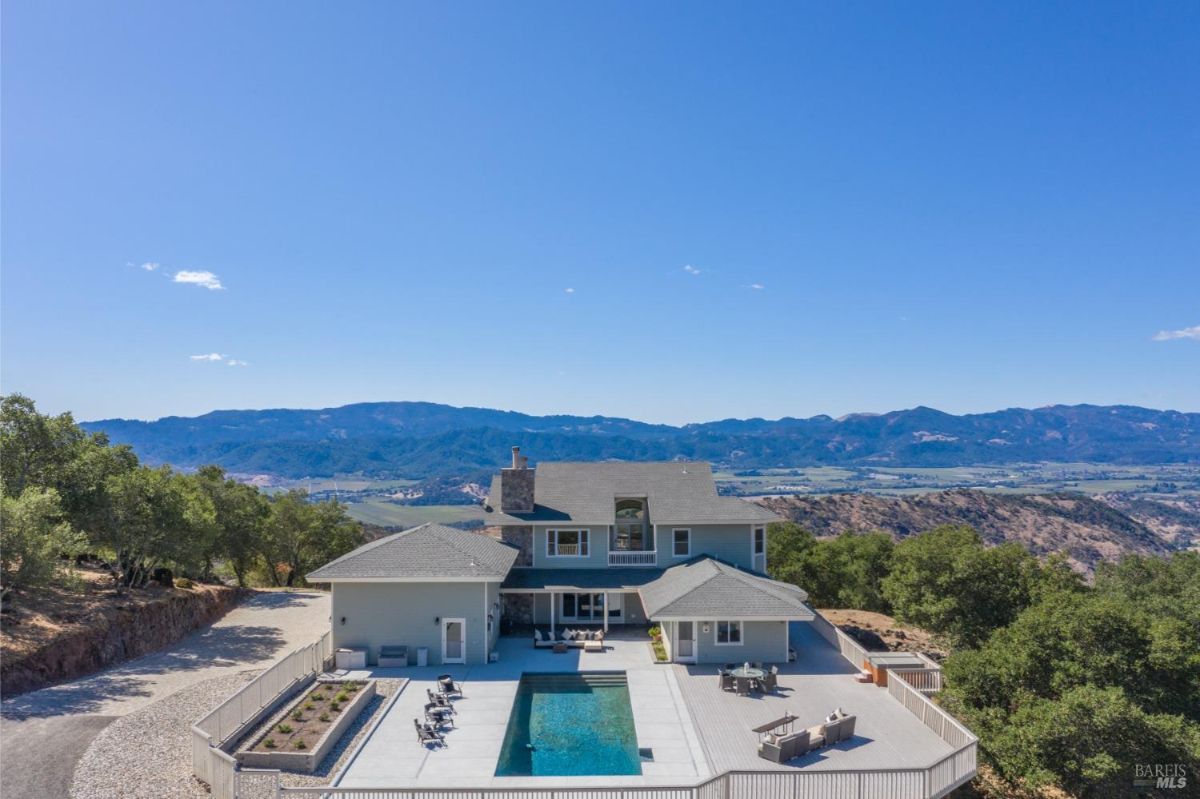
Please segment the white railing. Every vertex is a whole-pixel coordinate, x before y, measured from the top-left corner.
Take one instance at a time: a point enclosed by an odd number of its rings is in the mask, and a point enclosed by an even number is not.
[[[890,695],[897,700],[914,715],[921,719],[922,723],[953,747],[958,748],[977,741],[975,736],[953,717],[910,684],[905,677],[909,675],[901,671],[889,671],[887,688]]]
[[[299,681],[308,679],[324,671],[332,654],[331,633],[327,632],[315,642],[292,652],[253,679],[191,727],[193,772],[196,777],[209,785],[213,795],[219,799],[235,799],[237,778],[235,760],[222,749],[244,725],[281,696],[293,689]]]
[[[840,654],[857,669],[861,670],[868,659],[868,654],[867,650],[814,610],[815,617],[811,623],[814,629],[832,645],[839,650]]]
[[[924,669],[896,669],[888,671],[889,675],[901,674],[906,682],[917,690],[927,695],[940,692],[943,687],[943,675],[940,668],[928,668]]]
[[[571,544],[563,543],[556,543],[554,546],[554,552],[549,555],[549,557],[563,557],[568,556],[573,557],[581,555],[580,544],[576,543]]]
[[[975,773],[976,744],[972,744],[954,752],[927,768],[800,771],[730,771],[693,785],[629,787],[612,785],[496,788],[346,788],[325,786],[277,787],[277,795],[284,799],[768,799],[827,799],[831,797],[852,797],[856,799],[936,799],[969,780]]]
[[[622,550],[608,552],[608,562],[610,566],[655,566],[657,562],[657,550],[642,551]]]

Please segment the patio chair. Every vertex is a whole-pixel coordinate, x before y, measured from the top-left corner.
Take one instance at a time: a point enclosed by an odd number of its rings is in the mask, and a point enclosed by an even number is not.
[[[735,679],[736,693],[740,696],[750,696],[751,682],[750,678],[738,677]]]
[[[463,694],[461,683],[456,683],[452,680],[452,676],[448,674],[438,675],[438,688],[441,693],[448,698],[454,696],[462,698]]]
[[[735,689],[734,678],[730,672],[726,670],[719,671],[720,687],[722,691],[731,691]]]
[[[431,690],[427,688],[426,690],[428,701],[448,710],[452,713],[455,712],[452,704],[446,695],[439,693],[435,693]]]
[[[447,746],[443,735],[435,729],[427,725],[422,725],[419,720],[414,719],[414,725],[418,737],[418,741],[420,745],[431,744]]]
[[[424,714],[427,723],[431,723],[437,726],[448,723],[451,727],[455,726],[451,711],[444,707],[440,707],[435,703],[427,703],[424,707]]]
[[[774,693],[778,690],[778,667],[772,666],[770,670],[766,672],[763,678],[760,682],[763,692]]]
[[[737,664],[731,663],[727,663],[722,667],[726,672],[731,671],[737,668]]]

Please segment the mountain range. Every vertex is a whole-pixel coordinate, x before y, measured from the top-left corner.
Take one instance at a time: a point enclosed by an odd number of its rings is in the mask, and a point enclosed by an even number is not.
[[[520,445],[532,460],[628,460],[705,459],[732,470],[816,465],[935,466],[1046,461],[1127,464],[1200,463],[1200,413],[1155,410],[1132,406],[1057,405],[1033,409],[1018,408],[957,416],[923,406],[881,414],[854,414],[840,418],[732,419],[674,426],[603,416],[531,415],[509,411],[418,402],[380,402],[313,410],[222,410],[195,417],[167,417],[154,421],[110,419],[82,423],[87,430],[105,432],[114,443],[129,443],[143,460],[186,468],[214,462],[232,472],[296,478],[356,474],[373,477],[427,478],[493,469],[507,464],[510,446]]]

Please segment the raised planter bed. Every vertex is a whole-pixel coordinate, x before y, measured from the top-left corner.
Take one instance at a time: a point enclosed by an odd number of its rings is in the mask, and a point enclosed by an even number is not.
[[[290,704],[285,715],[260,732],[234,755],[244,767],[276,769],[309,773],[314,771],[376,693],[375,680],[360,681],[319,682]]]

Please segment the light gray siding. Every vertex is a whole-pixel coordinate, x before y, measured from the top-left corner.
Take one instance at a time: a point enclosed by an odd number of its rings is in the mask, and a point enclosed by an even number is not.
[[[490,645],[498,631],[498,624],[493,624],[490,641],[487,629],[486,613],[495,613],[493,603],[498,596],[498,583],[466,582],[397,583],[379,582],[361,583],[332,583],[331,616],[332,642],[334,647],[367,647],[369,663],[376,663],[381,645],[408,645],[410,664],[415,664],[417,647],[429,647],[429,664],[440,664],[442,656],[441,625],[434,622],[435,618],[462,618],[466,620],[466,658],[468,664],[485,664]]]
[[[736,525],[659,525],[657,533],[658,566],[666,568],[695,556],[708,555],[743,568],[753,569],[752,552],[751,524]],[[691,548],[689,556],[673,556],[673,529],[684,527],[691,530]]]
[[[538,568],[608,568],[608,526],[583,527],[563,524],[562,529],[589,529],[589,557],[548,557],[547,552],[547,534],[549,529],[557,529],[556,526],[535,525],[533,536],[533,567]]]
[[[786,621],[743,621],[743,641],[741,645],[716,645],[715,640],[716,626],[714,620],[696,621],[696,650],[698,663],[715,663],[757,661],[772,663],[787,663],[787,650],[788,626]],[[708,632],[703,632],[706,624],[710,626]]]

